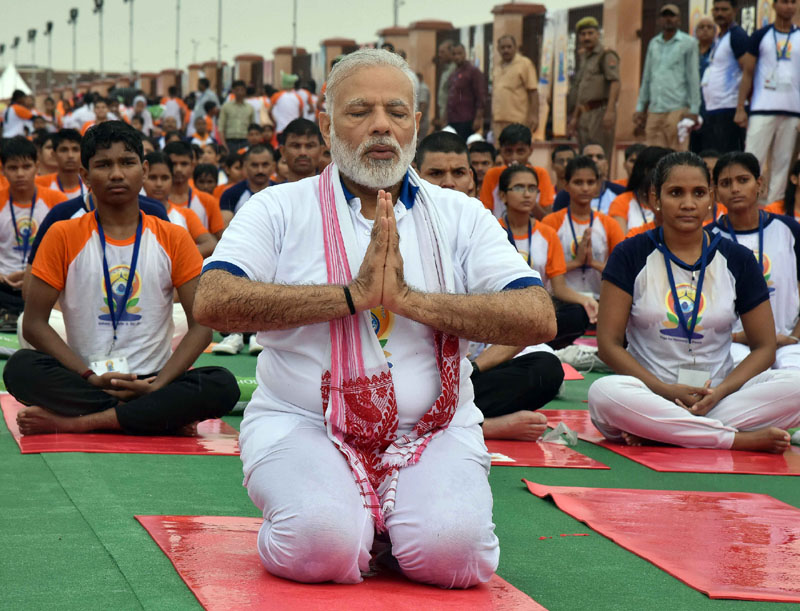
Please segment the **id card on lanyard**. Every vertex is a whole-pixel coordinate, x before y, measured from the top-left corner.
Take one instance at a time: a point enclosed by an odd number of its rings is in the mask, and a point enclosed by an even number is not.
[[[692,348],[692,341],[696,338],[694,332],[698,322],[702,297],[702,293],[709,255],[713,245],[704,230],[701,254],[699,275],[697,277],[697,284],[693,287],[692,308],[689,318],[687,319],[672,269],[672,262],[678,260],[667,248],[663,238],[663,229],[659,228],[657,245],[663,256],[675,312],[679,326],[687,340],[689,354],[692,359],[692,367],[682,366],[678,368],[678,384],[699,387],[703,387],[711,377],[710,370],[701,369],[697,367],[695,355]],[[692,270],[692,284],[694,284],[696,270]],[[719,239],[718,235],[715,240]]]
[[[772,36],[775,49],[776,63],[772,71],[765,77],[764,84],[764,88],[770,90],[784,90],[791,89],[792,85],[791,46],[790,39],[795,30],[794,26],[791,27],[789,32],[785,34],[782,47],[780,46],[776,29],[773,24],[772,31]]]
[[[34,237],[33,234],[33,219],[35,206],[37,201],[37,190],[34,190],[33,197],[30,208],[27,230],[25,230],[21,233],[17,223],[13,200],[13,198],[9,192],[9,208],[17,245],[21,243],[22,255],[22,265],[24,269],[27,262],[27,255]]]
[[[532,233],[533,226],[530,217],[528,220],[528,229],[527,238],[528,242],[527,259],[527,263],[530,268],[531,264]],[[504,219],[509,242],[518,250],[516,244],[516,240],[511,229],[507,214]]]
[[[142,235],[143,216],[140,211],[135,237],[132,255],[124,290],[121,295],[121,299],[117,299],[117,295],[112,284],[106,251],[106,241],[103,229],[96,210],[95,215],[100,243],[103,255],[103,269],[106,298],[113,330],[113,338],[109,349],[105,355],[93,358],[90,367],[97,372],[117,371],[123,373],[129,373],[128,369],[127,358],[114,352],[118,335],[119,322],[123,319],[134,282]]]

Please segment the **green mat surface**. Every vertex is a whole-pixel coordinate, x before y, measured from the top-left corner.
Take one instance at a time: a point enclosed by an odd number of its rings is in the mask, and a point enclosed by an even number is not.
[[[242,485],[241,463],[237,457],[211,456],[169,456],[77,453],[21,455],[4,425],[0,425],[0,583],[0,609],[26,610],[149,609],[177,610],[201,608],[164,555],[132,516],[136,514],[223,515],[259,516]],[[501,545],[500,575],[550,610],[712,610],[778,608],[779,604],[711,600],[563,513],[549,501],[531,496],[520,480],[524,478],[548,485],[760,492],[800,508],[800,484],[796,477],[657,473],[602,448],[580,441],[577,450],[610,466],[610,471],[505,467],[492,469],[490,480],[494,494],[494,516]],[[235,356],[201,355],[197,365],[222,365],[241,378],[253,378],[256,358],[243,354]],[[563,396],[548,406],[554,409],[584,409],[588,386],[598,376],[590,373],[585,381],[567,382]],[[242,417],[232,415],[224,420],[238,429]],[[558,537],[577,533],[590,533],[584,537]]]

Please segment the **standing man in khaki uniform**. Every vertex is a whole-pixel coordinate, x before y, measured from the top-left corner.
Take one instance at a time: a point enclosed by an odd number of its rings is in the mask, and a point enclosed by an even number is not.
[[[538,80],[536,69],[530,59],[518,53],[516,40],[511,34],[505,34],[498,39],[497,46],[501,61],[493,68],[492,91],[492,129],[496,140],[504,128],[513,123],[518,123],[529,127],[532,133],[536,131],[539,123],[539,100],[537,88]]]
[[[599,43],[600,34],[598,21],[592,17],[587,17],[580,20],[576,26],[578,41],[582,54],[579,67],[571,85],[573,98],[576,106],[568,127],[569,135],[577,135],[579,149],[590,143],[600,143],[609,159],[612,155],[616,120],[616,106],[620,90],[619,71],[619,57],[613,49],[604,49]]]

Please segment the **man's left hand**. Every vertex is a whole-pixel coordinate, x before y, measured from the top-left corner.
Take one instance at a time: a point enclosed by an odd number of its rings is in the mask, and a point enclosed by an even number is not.
[[[483,118],[482,116],[478,116],[474,119],[472,127],[474,133],[482,133],[483,127]]]
[[[105,390],[106,393],[123,401],[129,401],[157,390],[157,386],[153,383],[157,377],[152,376],[148,378],[130,380],[116,379],[111,381],[112,386],[117,390]]]
[[[390,193],[386,192],[383,196],[383,201],[379,196],[379,204],[383,205],[388,221],[388,245],[383,280],[382,305],[389,310],[396,313],[401,313],[404,300],[410,290],[404,279],[404,263],[399,247],[399,236],[394,209]]]
[[[609,108],[605,113],[602,120],[602,126],[605,131],[611,131],[614,129],[616,121],[616,112]]]
[[[528,124],[530,129],[533,134],[537,131],[539,123],[539,119],[538,115],[533,117],[532,117],[528,120]]]

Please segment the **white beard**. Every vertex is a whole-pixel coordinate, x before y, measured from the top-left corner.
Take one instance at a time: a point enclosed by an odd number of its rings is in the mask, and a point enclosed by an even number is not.
[[[391,136],[370,138],[354,149],[345,141],[337,137],[332,122],[330,133],[331,149],[331,157],[342,174],[359,185],[371,189],[387,189],[399,183],[405,175],[414,158],[416,151],[416,129],[413,140],[405,148],[401,148],[398,142]],[[391,159],[374,159],[365,156],[366,151],[376,145],[392,147],[396,157]]]

